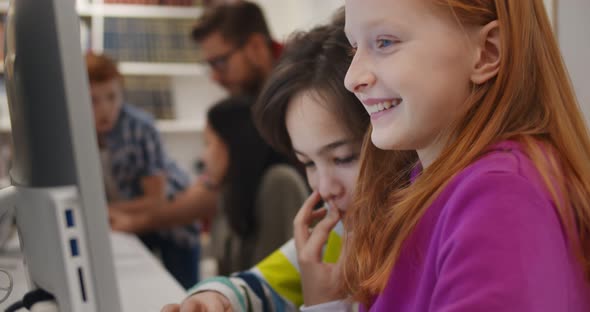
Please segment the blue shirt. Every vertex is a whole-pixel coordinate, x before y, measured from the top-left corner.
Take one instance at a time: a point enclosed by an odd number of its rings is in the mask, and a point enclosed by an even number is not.
[[[178,168],[176,164],[168,158],[164,150],[159,133],[155,127],[153,118],[146,113],[125,103],[122,108],[118,119],[113,129],[105,138],[105,144],[109,154],[112,176],[122,199],[132,199],[143,195],[141,183],[142,178],[159,174],[165,174],[167,182],[166,193],[170,200],[176,193],[187,188],[190,182],[188,176]]]
[[[165,153],[160,136],[154,124],[153,118],[148,114],[127,104],[124,104],[114,128],[108,133],[104,139],[105,148],[109,155],[110,171],[119,199],[130,200],[142,196],[143,192],[141,184],[142,178],[160,174],[164,174],[166,178],[166,193],[168,200],[172,200],[177,193],[183,191],[189,186],[190,181],[188,177]],[[179,244],[187,246],[197,246],[199,229],[197,224],[189,226],[180,227],[158,232],[161,236],[171,239]]]

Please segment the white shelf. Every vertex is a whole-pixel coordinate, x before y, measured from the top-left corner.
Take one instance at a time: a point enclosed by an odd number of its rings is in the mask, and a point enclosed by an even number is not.
[[[87,4],[84,4],[78,3],[76,8],[79,16],[84,17],[90,17],[93,15],[93,11],[91,7]]]
[[[204,121],[194,120],[157,120],[156,125],[157,129],[162,133],[196,133],[201,132],[204,128]],[[6,133],[11,131],[10,119],[5,119],[0,121],[0,133]]]
[[[157,129],[162,133],[192,133],[201,132],[204,128],[204,122],[197,120],[160,120],[156,122]]]
[[[123,75],[147,75],[152,76],[156,75],[171,76],[200,76],[206,74],[206,67],[203,65],[192,63],[152,63],[130,62],[121,62],[119,65],[119,69]]]
[[[87,5],[88,11],[98,16],[111,17],[136,18],[167,18],[190,19],[199,17],[202,13],[202,8],[198,7],[169,6],[157,5],[122,4],[121,4],[92,4]]]

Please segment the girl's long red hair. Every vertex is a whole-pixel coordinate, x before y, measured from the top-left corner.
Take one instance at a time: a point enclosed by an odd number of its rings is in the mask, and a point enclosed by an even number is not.
[[[542,0],[434,0],[463,26],[483,26],[497,19],[500,29],[502,58],[498,76],[482,85],[474,86],[468,109],[455,126],[455,140],[448,145],[437,160],[425,170],[413,184],[409,184],[410,172],[418,160],[414,152],[381,151],[371,144],[369,134],[365,141],[355,203],[347,213],[345,222],[352,235],[347,237],[347,250],[342,268],[346,290],[357,301],[368,304],[372,298],[383,290],[400,253],[400,249],[433,199],[456,174],[480,157],[486,148],[496,142],[509,139],[521,142],[540,173],[557,206],[558,212],[574,250],[590,281],[590,140]]]

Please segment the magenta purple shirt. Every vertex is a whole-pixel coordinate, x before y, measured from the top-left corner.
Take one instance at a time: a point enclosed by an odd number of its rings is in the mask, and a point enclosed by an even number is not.
[[[374,301],[369,311],[423,312],[590,312],[590,285],[585,280],[581,264],[574,255],[567,239],[554,203],[534,165],[516,142],[505,141],[493,146],[487,154],[459,173],[433,202],[402,249],[399,259],[392,271],[385,289]]]

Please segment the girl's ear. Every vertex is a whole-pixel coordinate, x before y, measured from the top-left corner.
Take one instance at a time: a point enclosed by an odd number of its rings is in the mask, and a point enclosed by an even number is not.
[[[498,21],[494,20],[483,27],[477,35],[476,48],[476,55],[472,73],[470,78],[473,83],[478,85],[486,82],[497,75],[500,67],[502,56],[500,29]]]

